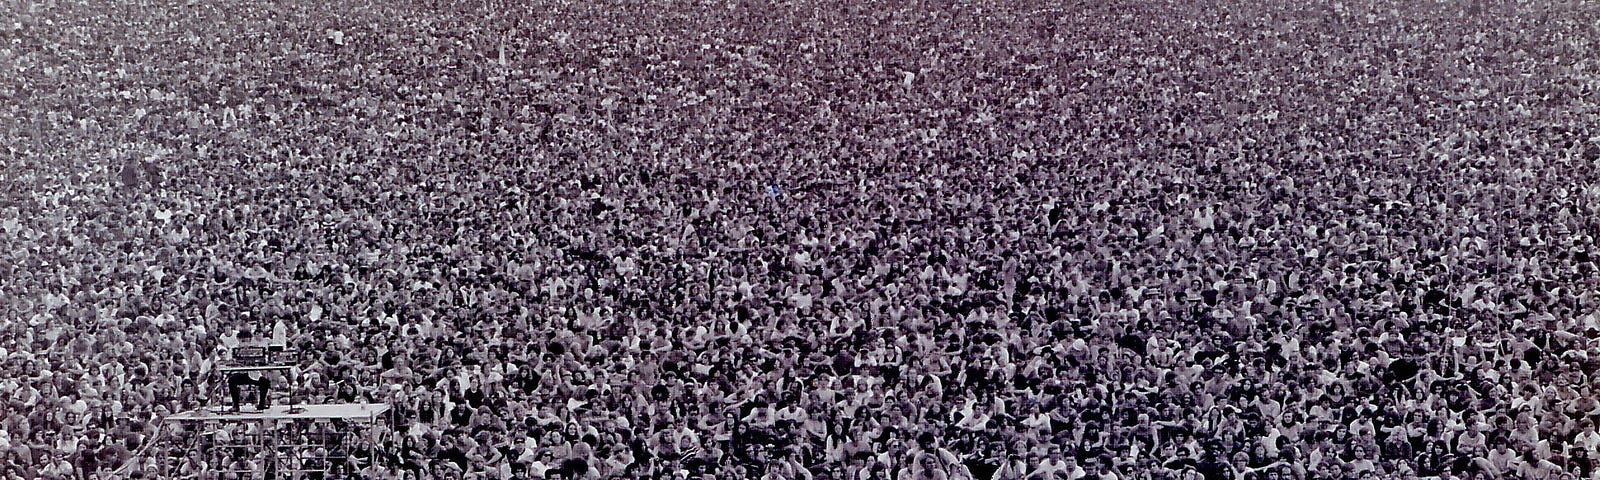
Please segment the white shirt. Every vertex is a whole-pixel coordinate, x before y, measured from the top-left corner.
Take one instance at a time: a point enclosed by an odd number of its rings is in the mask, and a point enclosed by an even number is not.
[[[1591,428],[1578,434],[1575,439],[1578,444],[1582,446],[1593,456],[1596,452],[1598,447],[1600,447],[1600,434]]]
[[[544,478],[546,472],[552,468],[539,461],[536,461],[529,463],[527,469],[535,478]]]
[[[274,345],[287,345],[287,329],[285,324],[280,320],[275,323],[272,331],[271,344]]]

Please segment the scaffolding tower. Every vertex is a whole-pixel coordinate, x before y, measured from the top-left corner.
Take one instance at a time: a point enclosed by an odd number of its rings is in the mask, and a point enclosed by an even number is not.
[[[379,461],[383,441],[389,433],[387,417],[389,405],[351,403],[274,406],[262,411],[233,412],[224,408],[199,409],[167,416],[165,441],[177,447],[154,459],[157,478],[313,479],[359,478],[361,470]]]
[[[383,444],[394,439],[391,407],[380,403],[296,403],[291,395],[277,397],[283,403],[260,408],[217,404],[227,403],[224,391],[231,375],[253,373],[279,375],[285,384],[295,377],[298,352],[278,346],[241,345],[233,350],[229,365],[212,371],[223,379],[209,383],[214,387],[209,396],[213,405],[166,416],[150,446],[161,446],[153,451],[143,448],[136,459],[114,473],[112,478],[124,478],[137,463],[145,478],[213,480],[339,479],[363,477],[362,471],[372,465],[385,466]],[[295,389],[286,387],[285,394]]]

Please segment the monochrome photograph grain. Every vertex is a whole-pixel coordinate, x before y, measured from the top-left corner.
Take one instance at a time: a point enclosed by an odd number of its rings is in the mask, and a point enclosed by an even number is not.
[[[664,479],[931,480],[1600,480],[1600,247],[1600,3],[1593,0],[0,0],[0,480]]]

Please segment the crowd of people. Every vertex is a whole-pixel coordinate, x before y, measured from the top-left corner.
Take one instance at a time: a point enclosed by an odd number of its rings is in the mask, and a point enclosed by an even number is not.
[[[277,401],[389,403],[394,434],[360,475],[371,478],[1230,479],[1435,478],[1600,479],[1595,368],[1600,367],[1600,275],[1593,260],[1600,207],[1600,5],[1582,1],[1462,0],[987,2],[952,0],[629,0],[613,2],[165,1],[54,0],[0,4],[0,427],[0,479],[69,479],[156,475],[157,459],[183,456],[157,434],[166,415],[226,403],[216,360],[237,337],[283,321],[305,364]],[[193,461],[180,474],[222,479]]]

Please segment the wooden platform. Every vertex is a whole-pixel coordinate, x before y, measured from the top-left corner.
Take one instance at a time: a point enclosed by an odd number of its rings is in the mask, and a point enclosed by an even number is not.
[[[167,421],[188,422],[218,421],[223,422],[254,422],[272,420],[340,420],[362,423],[372,423],[391,408],[385,404],[366,404],[351,403],[339,404],[276,405],[264,410],[257,410],[252,407],[244,407],[240,412],[232,412],[229,407],[217,407],[187,411],[168,416]]]

